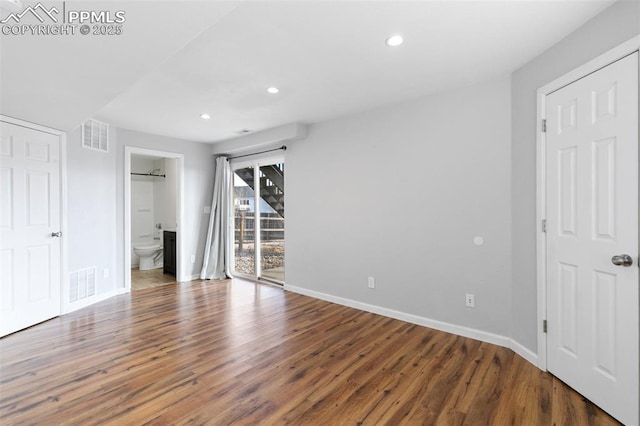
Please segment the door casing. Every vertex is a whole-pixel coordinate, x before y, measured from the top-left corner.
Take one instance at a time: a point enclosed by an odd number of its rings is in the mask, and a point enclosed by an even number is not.
[[[123,238],[124,292],[131,292],[131,158],[133,154],[176,159],[177,163],[177,204],[176,208],[177,236],[176,253],[177,251],[176,280],[179,282],[188,281],[194,278],[187,271],[187,265],[192,264],[186,260],[185,240],[184,209],[184,154],[129,146],[125,146],[123,175],[124,183],[124,233]]]
[[[543,130],[542,125],[547,116],[546,103],[546,96],[555,91],[628,55],[640,50],[640,36],[636,36],[628,41],[612,49],[583,65],[543,86],[537,90],[536,169],[536,229],[537,281],[537,367],[547,372],[547,335],[543,328],[543,322],[547,317],[546,240],[546,234],[543,230],[543,222],[546,218],[546,154],[546,134]]]

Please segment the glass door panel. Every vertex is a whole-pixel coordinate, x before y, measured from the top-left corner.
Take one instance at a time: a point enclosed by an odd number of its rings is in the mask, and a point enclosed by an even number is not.
[[[260,265],[260,277],[284,283],[284,183],[284,163],[278,163],[259,167],[259,191],[260,201],[259,205],[260,223],[259,229]]]
[[[234,243],[233,247],[234,253],[234,271],[241,274],[255,275],[255,206],[254,177],[254,167],[235,170],[233,177],[233,205]]]

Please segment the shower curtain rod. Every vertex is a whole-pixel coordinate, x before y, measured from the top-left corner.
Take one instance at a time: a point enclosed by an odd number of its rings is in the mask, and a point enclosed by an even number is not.
[[[280,147],[263,151],[253,153],[241,155],[233,157],[229,157],[228,156],[227,161],[234,159],[261,154],[276,151],[281,150],[285,151],[287,148],[284,144]]]
[[[138,173],[132,172],[129,174],[134,175],[144,176],[161,177],[166,178],[166,176],[165,174],[161,174],[143,173]]]

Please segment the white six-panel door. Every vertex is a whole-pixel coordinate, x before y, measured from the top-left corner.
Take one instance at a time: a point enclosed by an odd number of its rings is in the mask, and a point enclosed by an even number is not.
[[[2,121],[0,125],[0,336],[19,330],[59,315],[61,310],[60,277],[60,238],[52,235],[60,231],[60,197],[59,136],[41,131]]]
[[[547,127],[547,303],[548,334],[547,341],[548,370],[625,424],[639,424],[639,361],[638,169],[638,56],[636,52],[547,96],[546,103]],[[632,266],[616,265],[622,258],[618,255],[630,255]]]

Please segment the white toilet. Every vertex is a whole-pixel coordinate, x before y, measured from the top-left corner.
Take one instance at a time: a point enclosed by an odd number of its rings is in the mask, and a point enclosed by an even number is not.
[[[159,254],[162,248],[159,244],[140,244],[133,247],[134,252],[139,258],[139,270],[149,270],[157,268],[156,262],[156,258]]]

